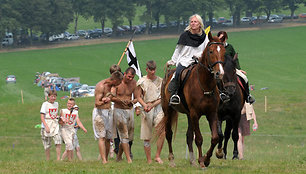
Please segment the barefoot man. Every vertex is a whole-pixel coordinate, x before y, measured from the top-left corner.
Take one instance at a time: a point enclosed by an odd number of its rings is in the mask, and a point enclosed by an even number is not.
[[[123,79],[121,84],[117,87],[115,88],[115,92],[113,92],[117,95],[111,99],[115,103],[114,108],[114,115],[119,136],[120,140],[119,151],[117,157],[117,161],[120,161],[122,158],[122,153],[124,152],[126,156],[127,160],[128,163],[132,163],[132,158],[131,160],[130,154],[129,141],[133,141],[134,131],[134,111],[133,106],[137,101],[137,99],[132,100],[132,94],[134,93],[136,86],[136,82],[134,79],[135,74],[135,70],[133,68],[129,67],[124,73]]]
[[[111,88],[117,86],[121,83],[123,76],[121,72],[117,71],[116,71],[111,74],[111,77],[108,78],[99,82],[96,86],[95,91],[95,107],[93,111],[93,119],[94,131],[98,137],[98,142],[100,155],[102,159],[103,164],[107,163],[107,159],[110,148],[110,140],[112,137],[112,120],[113,120],[111,112],[111,98],[115,95],[111,93]]]
[[[138,101],[142,106],[141,113],[140,111],[141,117],[141,132],[140,137],[144,142],[144,150],[146,155],[147,161],[149,164],[152,162],[151,157],[151,149],[150,142],[152,138],[152,133],[153,129],[162,119],[164,115],[162,109],[161,104],[161,90],[162,78],[155,75],[156,65],[155,61],[150,61],[146,62],[147,67],[146,68],[147,75],[142,77],[138,80],[137,85],[136,91]],[[160,157],[165,137],[165,134],[163,134],[157,138],[157,143],[156,141],[157,149],[156,154],[154,160],[162,165],[163,162]]]

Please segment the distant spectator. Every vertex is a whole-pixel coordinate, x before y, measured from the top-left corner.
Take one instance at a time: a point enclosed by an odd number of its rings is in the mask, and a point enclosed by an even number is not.
[[[51,90],[51,88],[50,84],[45,84],[44,92],[45,100],[46,102],[48,100],[48,96]]]

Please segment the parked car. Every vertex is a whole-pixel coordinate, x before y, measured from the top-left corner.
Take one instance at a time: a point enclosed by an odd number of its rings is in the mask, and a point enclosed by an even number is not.
[[[51,42],[61,40],[63,40],[65,37],[64,33],[60,33],[62,34],[53,35],[49,37],[49,41]]]
[[[6,78],[6,83],[16,83],[16,79],[15,75],[8,75]]]
[[[222,23],[222,25],[230,27],[231,26],[233,26],[233,20],[226,20],[226,21]]]
[[[96,29],[97,30],[88,30],[86,35],[85,36],[86,39],[96,38],[100,38],[102,36],[102,32],[100,32],[100,31]]]
[[[67,36],[66,39],[67,40],[75,40],[79,39],[79,36],[77,35],[71,34]]]
[[[306,13],[301,13],[300,15],[299,13],[299,18],[306,18]]]
[[[242,17],[241,20],[241,22],[251,22],[251,21],[250,17]]]
[[[104,27],[104,33],[106,36],[110,36],[113,32],[112,28],[110,28],[106,27],[105,29]]]
[[[86,84],[82,85],[81,87],[77,87],[73,90],[71,92],[71,96],[74,97],[85,97],[94,96],[95,88],[95,86],[89,86]]]
[[[218,22],[218,24],[222,24],[222,23],[226,22],[226,18],[224,17],[219,17]]]
[[[2,41],[2,46],[9,46],[13,44],[13,34],[11,33],[6,33],[5,35],[5,39],[4,37]]]
[[[84,30],[78,30],[77,33],[78,36],[85,36],[86,35],[86,31]]]
[[[271,15],[269,18],[268,22],[271,23],[281,23],[283,20],[283,18],[278,16],[279,15]]]

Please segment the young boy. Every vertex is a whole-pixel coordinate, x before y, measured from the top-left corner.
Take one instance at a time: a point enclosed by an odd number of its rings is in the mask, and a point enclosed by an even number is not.
[[[73,146],[76,152],[76,155],[79,160],[82,160],[83,159],[81,154],[79,141],[78,140],[77,133],[78,129],[80,129],[79,125],[75,124],[74,126],[75,130],[75,134],[73,140]],[[67,151],[66,149],[62,155],[62,159],[60,160],[64,160],[67,156]],[[74,110],[79,111],[79,107],[76,105],[74,105]],[[72,157],[73,159],[73,155],[72,153]]]
[[[53,91],[50,91],[48,95],[49,99],[49,100],[44,102],[41,107],[40,112],[42,124],[41,134],[46,156],[46,160],[50,160],[50,152],[51,144],[52,138],[54,142],[56,147],[57,160],[60,160],[61,146],[62,139],[61,138],[59,130],[58,115],[58,102],[55,102],[55,101],[57,97],[57,93],[54,89]]]
[[[86,133],[87,133],[87,131],[80,120],[79,119],[78,115],[78,111],[74,109],[75,102],[74,98],[69,98],[67,104],[67,108],[61,110],[60,115],[63,122],[60,131],[61,129],[61,134],[64,141],[66,145],[66,149],[69,162],[70,161],[72,160],[73,150],[74,149],[73,142],[74,137],[76,132],[74,127],[75,123]]]

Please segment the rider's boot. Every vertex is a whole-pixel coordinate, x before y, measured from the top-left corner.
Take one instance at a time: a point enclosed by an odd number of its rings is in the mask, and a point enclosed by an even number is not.
[[[250,94],[249,89],[249,84],[248,83],[244,83],[245,92],[247,97],[246,100],[247,103],[253,104],[255,102],[255,98]]]
[[[176,105],[180,104],[180,97],[177,95],[178,91],[178,84],[176,78],[173,78],[170,82],[168,86],[168,90],[171,95],[171,97],[169,103],[172,105]]]

